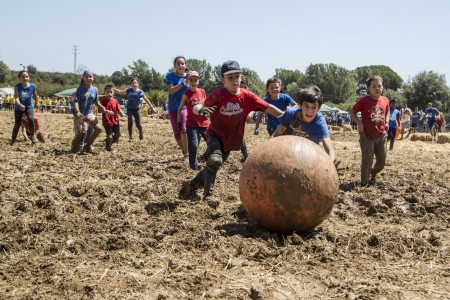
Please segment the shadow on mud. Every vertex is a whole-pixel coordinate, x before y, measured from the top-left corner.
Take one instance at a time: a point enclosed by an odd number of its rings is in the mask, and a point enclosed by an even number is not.
[[[260,226],[254,221],[250,217],[245,210],[242,204],[232,214],[237,217],[240,221],[220,225],[215,227],[216,230],[222,231],[222,235],[229,236],[239,235],[245,238],[257,238],[265,240],[265,241],[274,240],[277,246],[284,246],[287,244],[302,244],[303,242],[315,237],[316,235],[321,233],[321,227],[317,227],[310,231],[305,233],[281,234],[269,231]]]

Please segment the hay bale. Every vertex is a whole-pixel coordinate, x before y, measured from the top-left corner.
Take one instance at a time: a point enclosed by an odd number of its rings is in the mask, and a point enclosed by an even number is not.
[[[343,130],[345,132],[351,132],[352,131],[352,127],[349,125],[344,125]]]
[[[332,130],[331,129],[331,126],[329,125],[327,125],[328,131]]]
[[[439,144],[450,143],[450,133],[439,133],[437,136],[437,143]]]
[[[411,141],[432,141],[432,136],[428,133],[414,133],[411,137]]]
[[[341,127],[339,126],[331,126],[331,130],[334,131],[341,131]]]

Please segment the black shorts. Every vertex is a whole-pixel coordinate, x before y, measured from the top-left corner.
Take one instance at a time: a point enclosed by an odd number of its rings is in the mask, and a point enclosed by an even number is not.
[[[428,123],[428,127],[431,128],[436,125],[436,121],[429,121]]]

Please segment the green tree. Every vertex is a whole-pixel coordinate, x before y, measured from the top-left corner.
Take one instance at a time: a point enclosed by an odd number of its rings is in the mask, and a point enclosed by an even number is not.
[[[126,85],[127,83],[127,81],[124,75],[121,71],[116,71],[111,75],[110,79],[116,87],[117,86]]]
[[[324,97],[324,101],[330,101],[338,104],[344,102],[355,95],[356,80],[354,78],[352,73],[345,68],[332,64],[312,64],[307,67],[301,86],[313,84],[317,85],[321,90]]]
[[[85,72],[84,71],[88,69],[88,67],[84,65],[80,64],[81,65],[78,65],[76,72],[77,74],[81,75]]]
[[[7,76],[10,72],[9,67],[2,61],[0,61],[0,83],[4,83],[6,82],[6,78]]]
[[[210,64],[205,61],[207,60],[192,59],[188,59],[187,62],[188,69],[194,71],[196,71],[201,75],[199,87],[202,88],[208,93],[207,91],[211,91],[212,87],[214,86],[213,79],[213,68]]]
[[[128,65],[128,70],[124,68],[122,70],[122,74],[123,74],[122,78],[127,78],[126,80],[127,84],[131,78],[136,78],[140,84],[140,88],[145,92],[147,92],[153,89],[165,89],[164,78],[161,74],[152,68],[151,71],[148,64],[139,58],[138,60],[132,63],[132,65]]]
[[[390,100],[395,99],[397,102],[397,106],[401,106],[406,102],[406,98],[404,96],[401,92],[390,89],[389,89],[384,92],[384,96],[385,96]]]
[[[428,103],[432,102],[434,107],[435,107],[439,110],[447,111],[450,107],[450,90],[446,83],[445,75],[439,74],[432,71],[422,71],[406,82],[403,86],[403,94],[407,100],[410,107],[418,106],[421,109],[425,109]]]
[[[296,94],[299,89],[298,83],[296,82],[292,82],[286,86],[285,90],[286,94],[290,96],[290,97],[296,101],[297,101],[296,96]]]
[[[166,87],[165,78],[162,74],[158,72],[153,68],[150,71],[150,89],[153,90],[161,90],[166,91]]]
[[[32,65],[28,65],[26,68],[26,69],[29,74],[32,74],[36,75],[38,71],[36,67],[37,66]]]
[[[400,76],[389,67],[382,65],[373,65],[369,66],[357,67],[353,73],[357,82],[359,87],[366,87],[366,83],[368,78],[373,75],[377,75],[383,78],[383,86],[387,89],[392,89],[396,91],[402,86],[403,80]]]
[[[221,70],[221,65],[215,65],[212,70],[211,83],[212,84],[208,85],[207,90],[205,87],[205,91],[207,95],[208,95],[215,90],[220,88],[224,87],[224,85],[222,81],[220,80]]]
[[[255,94],[262,98],[264,98],[266,94],[266,88],[265,84],[260,78],[256,71],[252,70],[248,68],[242,68],[242,75],[246,76],[248,78],[249,84],[249,90]]]
[[[284,87],[287,88],[288,84],[295,83],[299,84],[303,79],[304,75],[298,70],[289,70],[281,68],[277,69],[275,69],[275,75],[272,77],[275,77],[281,80],[282,80]]]

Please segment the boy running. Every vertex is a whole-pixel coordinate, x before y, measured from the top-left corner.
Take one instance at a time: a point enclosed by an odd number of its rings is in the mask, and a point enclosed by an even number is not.
[[[111,147],[112,143],[117,143],[121,134],[118,115],[119,114],[123,117],[127,116],[121,109],[119,104],[117,100],[113,97],[114,93],[112,85],[106,85],[104,91],[105,97],[99,102],[105,107],[105,111],[102,115],[102,122],[107,136],[106,139],[106,151],[111,151],[112,149]]]
[[[213,186],[215,182],[217,172],[228,157],[231,151],[239,151],[242,145],[245,129],[246,118],[250,111],[255,110],[268,112],[275,116],[283,114],[279,109],[269,104],[254,94],[244,89],[240,89],[241,75],[242,71],[239,65],[236,61],[227,61],[222,65],[220,79],[226,86],[213,92],[201,103],[194,106],[193,110],[195,114],[200,115],[210,114],[210,124],[207,129],[206,133],[209,137],[205,154],[207,160],[206,165],[192,180],[187,180],[182,183],[181,192],[187,195],[191,195],[200,187],[204,186],[203,200],[211,207],[216,208],[220,202],[213,197]]]
[[[395,142],[396,131],[397,129],[400,125],[399,118],[400,120],[400,111],[395,108],[396,106],[396,101],[397,100],[393,99],[389,101],[390,110],[389,117],[389,125],[387,142],[390,142],[390,150],[393,150],[394,140]]]
[[[319,112],[321,106],[323,102],[323,97],[320,89],[317,86],[313,85],[299,91],[296,96],[298,103],[300,104],[300,108],[287,109],[282,116],[278,117],[279,124],[273,133],[272,137],[274,138],[284,134],[288,129],[291,135],[292,134],[304,137],[318,144],[322,142],[324,149],[330,157],[331,161],[335,162],[335,153],[331,143],[330,137],[325,117]]]
[[[369,77],[367,85],[370,92],[370,96],[364,96],[357,101],[350,110],[350,115],[357,124],[360,137],[360,144],[362,156],[361,167],[361,185],[366,186],[369,182],[375,182],[376,176],[385,166],[387,149],[386,142],[387,135],[385,131],[389,128],[389,102],[387,98],[382,96],[383,88],[383,81],[381,77],[375,75]],[[362,120],[360,121],[356,114],[361,111]],[[374,154],[376,158],[375,165],[372,167]],[[368,176],[371,176],[370,181]]]
[[[436,141],[436,121],[437,121],[436,117],[439,113],[439,111],[435,108],[432,107],[432,102],[428,103],[428,107],[429,108],[425,109],[424,114],[427,118],[428,127],[433,138],[433,141]]]

